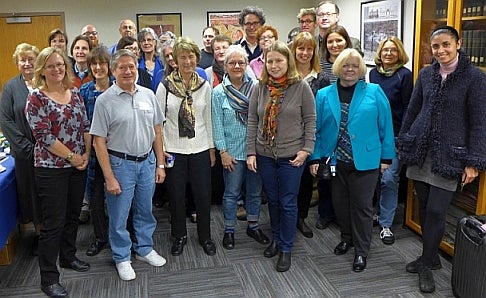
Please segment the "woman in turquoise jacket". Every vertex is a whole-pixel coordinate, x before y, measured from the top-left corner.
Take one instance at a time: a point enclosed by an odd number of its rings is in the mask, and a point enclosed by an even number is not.
[[[341,241],[334,250],[335,255],[345,254],[351,246],[355,246],[355,256],[352,269],[356,272],[363,271],[366,267],[366,260],[370,247],[372,234],[373,216],[372,200],[380,172],[386,169],[396,155],[391,112],[387,97],[379,85],[365,82],[359,80],[366,72],[366,66],[359,52],[353,49],[345,49],[338,57],[333,66],[333,72],[338,78],[337,82],[318,91],[316,98],[317,125],[315,150],[310,159],[315,164],[311,164],[311,173],[316,175],[319,165],[317,161],[331,157],[331,164],[336,167],[332,181],[332,194],[337,220],[340,227]]]

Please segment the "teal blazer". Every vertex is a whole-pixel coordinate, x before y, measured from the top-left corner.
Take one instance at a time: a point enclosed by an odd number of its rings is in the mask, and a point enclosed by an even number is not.
[[[359,80],[357,84],[350,104],[347,127],[351,142],[354,164],[357,170],[370,170],[379,168],[381,160],[396,158],[392,117],[389,102],[384,92],[378,84],[369,83]],[[316,140],[314,152],[310,157],[310,161],[317,160],[331,156],[336,147],[341,119],[341,106],[337,86],[339,81],[318,91],[316,97]]]

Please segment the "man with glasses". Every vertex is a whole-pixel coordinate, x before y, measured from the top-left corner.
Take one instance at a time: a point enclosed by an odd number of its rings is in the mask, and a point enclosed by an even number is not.
[[[337,24],[339,20],[340,12],[339,7],[332,1],[322,1],[316,6],[317,23],[319,30],[318,40],[320,49],[319,53],[321,53],[321,47],[324,46],[324,51],[327,44],[323,41],[329,29]],[[352,37],[350,37],[352,45],[352,48],[356,49],[362,56],[363,54],[359,39]]]
[[[256,36],[257,31],[261,26],[265,24],[265,16],[262,9],[252,6],[248,6],[241,11],[239,15],[239,24],[243,27],[245,34],[243,38],[239,40],[234,43],[240,45],[247,51],[249,60],[250,61],[258,57],[262,54],[262,50],[259,46]]]
[[[91,24],[87,24],[89,25],[84,26],[81,31],[81,34],[90,38],[91,42],[92,40],[93,47],[97,47],[99,44],[99,36],[95,26]]]
[[[202,38],[204,47],[201,50],[201,58],[197,66],[201,68],[205,69],[211,66],[214,58],[213,55],[212,46],[211,48],[212,41],[215,37],[215,36],[220,34],[218,29],[214,27],[210,26],[205,28],[204,28],[202,32]]]
[[[129,19],[125,19],[120,21],[119,29],[118,29],[120,34],[122,38],[128,36],[136,38],[137,31],[137,27],[133,21]],[[112,55],[116,52],[118,43],[113,44],[108,50],[111,56]]]

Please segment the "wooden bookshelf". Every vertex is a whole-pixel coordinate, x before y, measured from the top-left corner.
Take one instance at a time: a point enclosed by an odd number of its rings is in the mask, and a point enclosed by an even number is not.
[[[463,38],[463,49],[470,58],[472,62],[486,73],[486,0],[416,0],[415,39],[413,70],[414,79],[416,79],[420,70],[432,62],[429,37],[432,30],[437,26],[446,24],[455,27],[460,33]],[[459,218],[468,215],[486,214],[486,178],[485,173],[481,173],[479,177],[472,183],[464,187],[463,191],[457,191],[448,213],[445,236],[439,247],[451,256],[454,252],[455,227]],[[409,180],[405,225],[421,235],[418,212],[418,204],[412,182]],[[479,39],[473,38],[481,32]],[[484,38],[481,37],[484,31]],[[478,51],[480,48],[483,52]]]

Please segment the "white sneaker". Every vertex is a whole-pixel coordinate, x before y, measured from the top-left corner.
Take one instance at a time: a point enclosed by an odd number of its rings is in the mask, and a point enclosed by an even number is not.
[[[380,238],[384,244],[389,245],[393,244],[395,242],[395,238],[390,228],[386,227],[382,227],[380,233]]]
[[[136,277],[135,271],[133,269],[131,265],[131,261],[126,261],[118,263],[117,262],[116,266],[119,276],[122,280],[127,281],[135,279]]]
[[[136,258],[138,260],[143,261],[150,264],[150,265],[159,267],[164,265],[166,262],[167,261],[154,250],[153,249],[150,253],[145,256],[139,256],[137,253]]]

